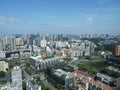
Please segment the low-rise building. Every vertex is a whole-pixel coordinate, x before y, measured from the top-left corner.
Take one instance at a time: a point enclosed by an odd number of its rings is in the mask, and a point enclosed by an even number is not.
[[[2,71],[6,72],[7,70],[6,69],[10,68],[8,67],[8,63],[4,61],[0,61],[0,71]]]
[[[114,84],[114,79],[111,77],[107,75],[101,73],[97,73],[97,76],[98,80],[99,80],[109,85]]]
[[[66,86],[70,86],[74,85],[74,74],[69,72],[67,72],[61,69],[56,69],[58,70],[53,70],[52,73],[52,78],[57,82],[61,84]]]
[[[79,88],[79,90],[114,90],[114,88],[109,86],[110,85],[107,85],[99,81],[95,81],[94,78],[94,76],[89,74],[85,72],[80,71],[76,71],[74,72],[75,78],[76,87],[77,85]]]
[[[116,89],[114,90],[120,90],[120,79],[118,79],[116,83]]]
[[[0,58],[5,58],[5,51],[0,51]]]
[[[30,80],[26,82],[26,90],[41,90],[41,86],[39,86],[34,80]]]
[[[38,70],[42,70],[48,68],[46,67],[51,67],[55,65],[60,63],[60,58],[57,58],[57,57],[44,60],[42,59],[40,55],[35,57],[30,57],[29,61],[31,65],[37,69]]]

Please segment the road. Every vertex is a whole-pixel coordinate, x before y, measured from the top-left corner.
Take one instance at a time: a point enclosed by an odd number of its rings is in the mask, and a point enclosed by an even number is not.
[[[51,90],[58,90],[56,88],[47,81],[47,79],[46,79],[42,80],[42,81],[46,87],[47,87]],[[44,75],[41,75],[42,78],[45,78]]]

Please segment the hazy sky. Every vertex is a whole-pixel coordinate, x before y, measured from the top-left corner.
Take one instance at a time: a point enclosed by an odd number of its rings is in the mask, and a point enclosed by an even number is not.
[[[65,34],[63,33],[74,34],[94,33],[106,33],[110,34],[115,33],[120,33],[120,0],[0,0],[0,34],[13,34],[17,33],[20,34],[35,33],[39,32],[40,33],[48,33],[46,34],[53,33],[60,33]]]

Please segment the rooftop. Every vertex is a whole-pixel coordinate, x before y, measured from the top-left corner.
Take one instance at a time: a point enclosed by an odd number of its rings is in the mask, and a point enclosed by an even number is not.
[[[73,77],[73,74],[69,72],[67,72],[61,69],[56,69],[58,70],[54,70],[54,74],[58,76],[59,77],[64,78],[62,79]]]

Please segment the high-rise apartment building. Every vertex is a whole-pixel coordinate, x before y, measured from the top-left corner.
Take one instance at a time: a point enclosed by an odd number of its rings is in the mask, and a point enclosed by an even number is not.
[[[120,45],[116,45],[113,49],[113,55],[116,56],[120,56]]]
[[[46,46],[46,40],[44,39],[45,40],[41,40],[41,47],[45,48]]]
[[[13,36],[9,36],[11,37],[3,37],[0,41],[0,49],[4,51],[10,51],[11,49],[11,51],[16,49],[16,38]]]
[[[11,90],[22,90],[22,81],[21,68],[17,66],[15,66],[12,70],[12,85],[15,87]]]
[[[25,45],[24,44],[23,39],[21,38],[16,38],[16,45],[21,46]]]
[[[10,39],[10,50],[12,51],[16,49],[16,38],[13,36],[11,36]]]
[[[22,87],[22,79],[21,68],[18,66],[14,66],[12,70],[12,83],[8,83],[3,85],[0,85],[0,90],[23,90]],[[32,88],[31,90],[33,90]],[[37,89],[36,88],[36,90],[37,90]]]

